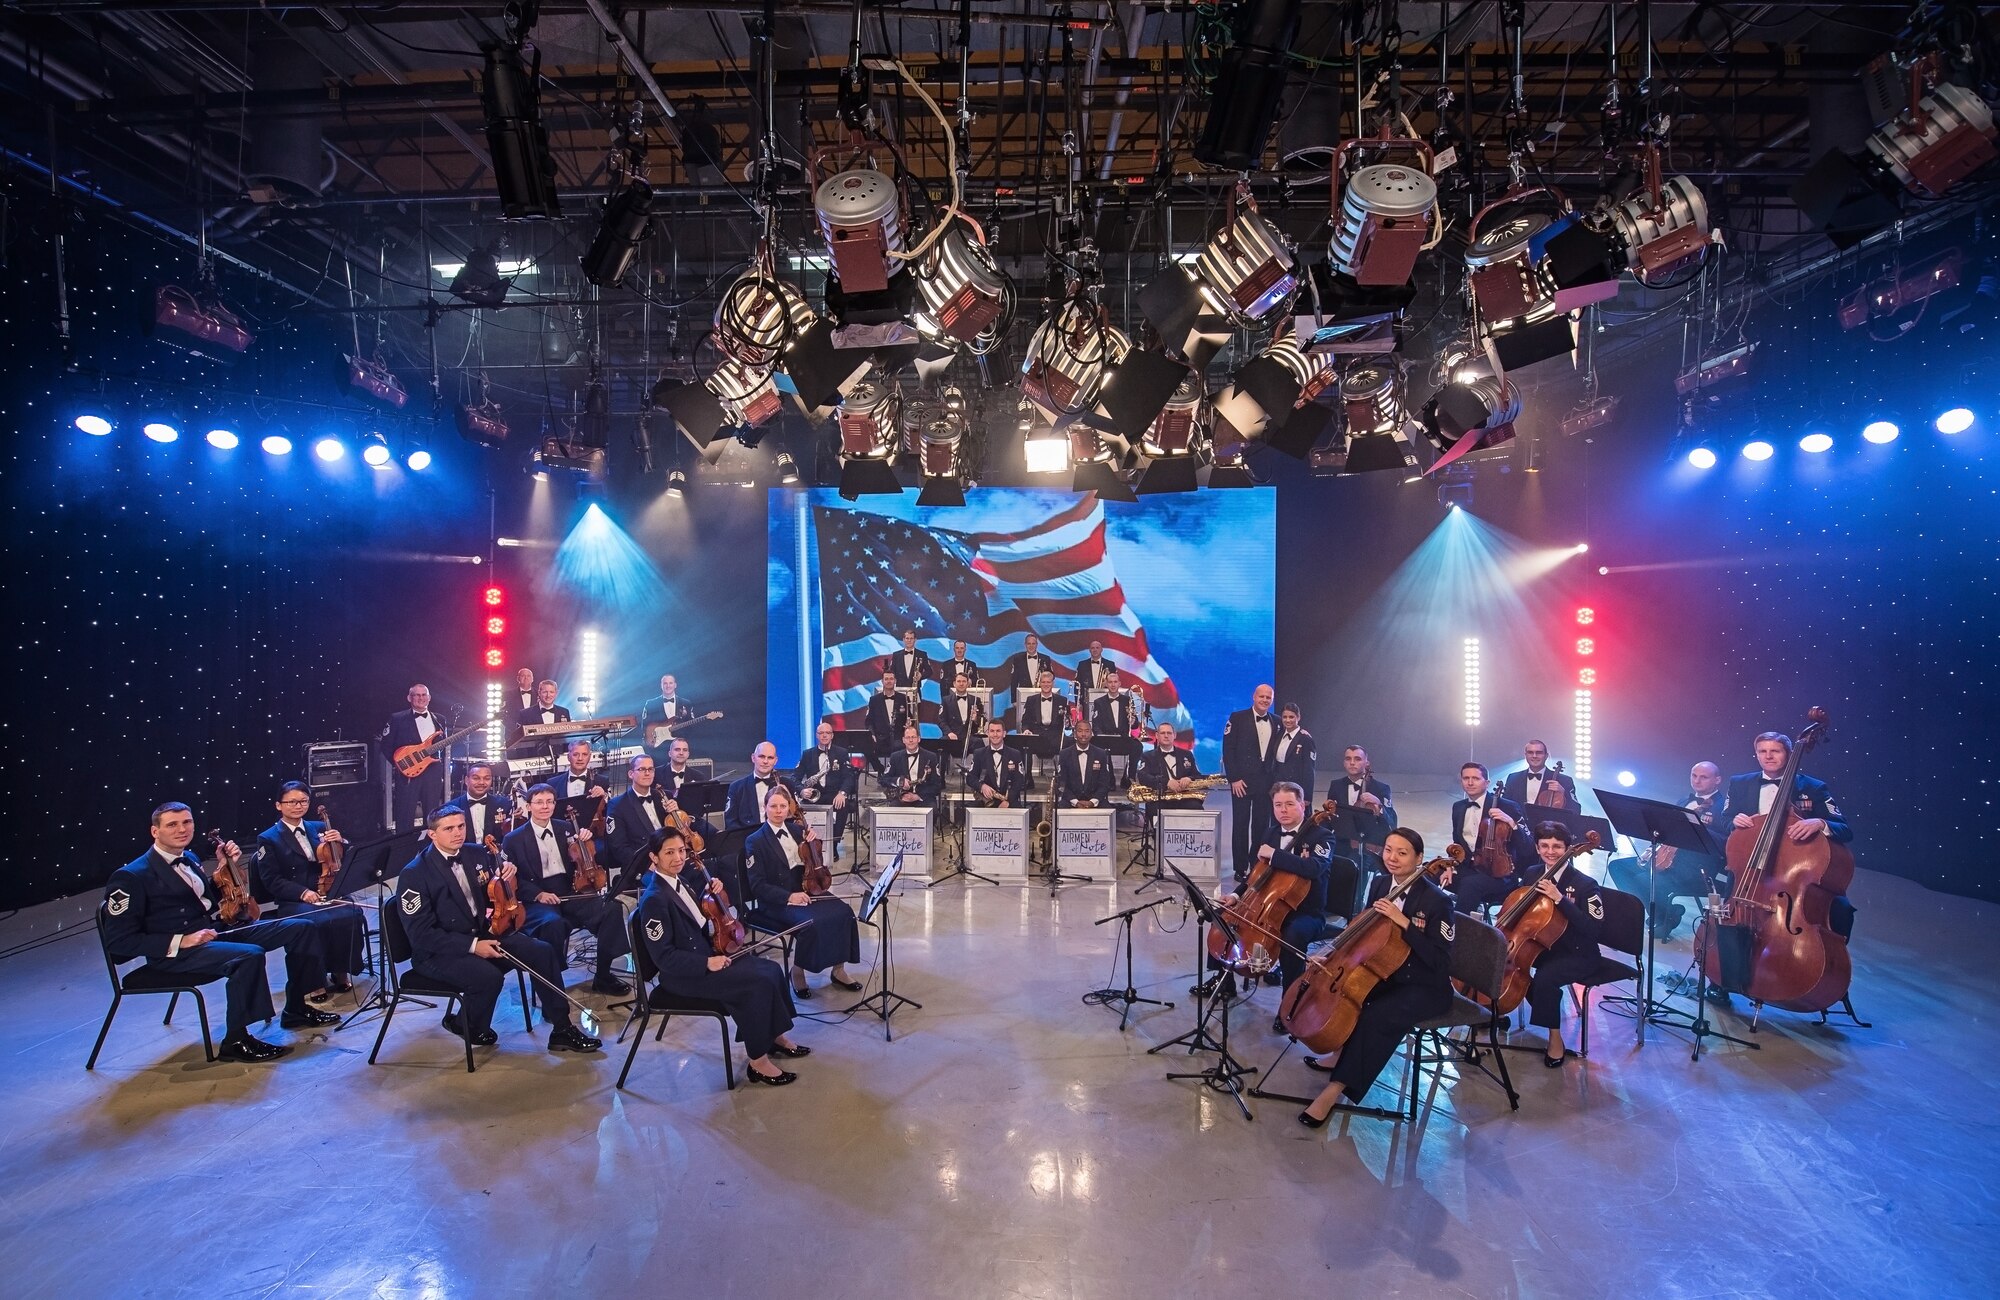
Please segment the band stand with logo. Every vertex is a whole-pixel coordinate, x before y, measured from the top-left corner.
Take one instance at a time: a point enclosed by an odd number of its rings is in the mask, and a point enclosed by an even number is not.
[[[1029,819],[1032,812],[1027,808],[992,808],[969,804],[965,808],[964,873],[982,879],[993,878],[1026,881],[1029,871]]]
[[[1221,812],[1203,807],[1178,807],[1163,802],[1154,814],[1154,833],[1156,837],[1157,868],[1135,892],[1140,892],[1154,883],[1173,884],[1169,869],[1203,882],[1219,881],[1222,858]]]
[[[932,870],[933,852],[932,809],[919,805],[868,804],[863,806],[863,818],[866,822],[870,839],[872,860],[878,863],[902,858],[901,872],[926,880]]]
[[[1092,883],[1100,873],[1107,877],[1116,875],[1116,811],[1108,807],[1087,809],[1058,809],[1054,811],[1052,857],[1049,867],[1049,881],[1052,893],[1066,883]]]

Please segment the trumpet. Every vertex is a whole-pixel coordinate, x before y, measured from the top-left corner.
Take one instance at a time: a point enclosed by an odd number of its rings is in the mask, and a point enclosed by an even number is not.
[[[1170,794],[1159,791],[1135,781],[1128,788],[1126,794],[1128,801],[1136,803],[1153,802],[1169,798],[1178,798],[1226,786],[1229,782],[1225,776],[1198,777],[1191,780],[1187,790]]]

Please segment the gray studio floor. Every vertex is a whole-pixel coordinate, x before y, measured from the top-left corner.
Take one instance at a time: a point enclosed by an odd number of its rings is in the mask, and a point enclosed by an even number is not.
[[[1164,1297],[1310,1294],[1938,1296],[1990,1294],[1996,1227],[1995,910],[1864,871],[1855,991],[1870,1031],[1775,1016],[1757,1052],[1725,1047],[1692,1064],[1682,1034],[1635,1045],[1630,1021],[1599,1013],[1590,1061],[1554,1073],[1518,1055],[1519,1113],[1483,1078],[1446,1083],[1415,1127],[1353,1117],[1309,1133],[1285,1103],[1259,1102],[1247,1124],[1228,1099],[1161,1076],[1192,1058],[1144,1051],[1188,1028],[1192,931],[1139,930],[1138,981],[1179,1007],[1139,1016],[1129,1031],[1079,995],[1110,980],[1112,929],[1091,922],[1136,900],[1125,886],[908,889],[895,903],[899,988],[926,1005],[897,1014],[891,1043],[873,1018],[803,1026],[799,1085],[724,1091],[712,1022],[678,1024],[642,1051],[627,1092],[613,1091],[619,1060],[552,1055],[521,1029],[510,991],[495,1022],[503,1036],[472,1077],[433,1013],[398,1017],[381,1065],[365,1064],[375,1023],[302,1039],[293,1057],[268,1068],[203,1064],[190,1011],[163,1029],[160,999],[127,1003],[95,1074],[81,1068],[108,997],[85,900],[42,906],[0,922],[0,948],[81,924],[85,932],[0,960],[0,1047],[8,1102],[0,1112],[0,1238],[11,1296],[235,1295],[293,1291],[363,1295],[611,1294],[636,1282],[663,1296]],[[1277,1050],[1269,988],[1233,1022],[1239,1054],[1260,1064]]]

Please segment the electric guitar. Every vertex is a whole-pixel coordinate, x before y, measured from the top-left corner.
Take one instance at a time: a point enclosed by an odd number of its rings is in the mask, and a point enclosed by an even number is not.
[[[485,728],[499,718],[495,716],[448,734],[441,731],[433,735],[430,740],[399,748],[393,754],[392,761],[396,771],[406,779],[415,779],[420,776],[439,760],[439,756],[457,741]]]
[[[648,723],[645,730],[645,743],[650,748],[655,748],[678,735],[680,730],[702,722],[720,719],[724,716],[723,711],[715,710],[680,721]]]

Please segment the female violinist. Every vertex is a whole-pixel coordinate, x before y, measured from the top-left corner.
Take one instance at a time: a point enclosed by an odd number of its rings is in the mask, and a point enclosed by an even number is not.
[[[282,785],[275,804],[279,820],[258,835],[264,850],[252,866],[253,895],[272,904],[267,914],[277,917],[304,916],[319,927],[328,968],[324,986],[306,998],[316,1005],[352,991],[351,976],[365,972],[365,927],[362,909],[323,898],[317,890],[324,872],[320,858],[323,847],[343,844],[341,834],[324,820],[307,820],[312,794],[305,784],[293,780]]]
[[[787,786],[775,785],[764,801],[764,821],[744,842],[749,892],[758,924],[776,931],[809,922],[813,924],[796,937],[791,985],[799,998],[811,997],[805,974],[831,968],[831,983],[857,993],[863,986],[850,978],[846,963],[860,960],[858,922],[851,907],[837,896],[807,893],[804,884],[808,842],[823,849],[813,831],[797,818],[797,807]]]
[[[1453,897],[1423,874],[1423,840],[1414,830],[1399,827],[1388,832],[1383,847],[1383,863],[1391,878],[1391,892],[1401,888],[1399,897],[1378,899],[1369,908],[1400,929],[1409,951],[1402,965],[1374,988],[1361,1010],[1359,1021],[1336,1056],[1307,1059],[1307,1066],[1332,1074],[1332,1080],[1297,1118],[1306,1127],[1319,1129],[1344,1093],[1354,1103],[1364,1097],[1401,1042],[1420,1021],[1447,1011],[1452,1003],[1449,969],[1454,909]]]
[[[687,843],[680,829],[670,823],[651,833],[642,851],[649,873],[636,912],[641,939],[659,975],[660,988],[682,996],[710,999],[723,1003],[749,1056],[749,1078],[777,1087],[796,1081],[796,1075],[776,1065],[770,1058],[795,1059],[807,1056],[811,1050],[790,1040],[795,1011],[782,965],[757,955],[731,957],[718,954],[713,936],[714,922],[703,913],[702,900],[721,893],[721,885],[698,867],[688,867]]]
[[[1598,940],[1604,913],[1602,896],[1595,881],[1568,863],[1570,844],[1568,831],[1561,823],[1543,822],[1535,828],[1535,849],[1543,867],[1532,887],[1536,893],[1552,902],[1567,923],[1560,937],[1536,960],[1527,997],[1532,1025],[1547,1029],[1546,1066],[1559,1069],[1569,1057],[1559,1028],[1564,988],[1586,977],[1595,969],[1599,956]]]

